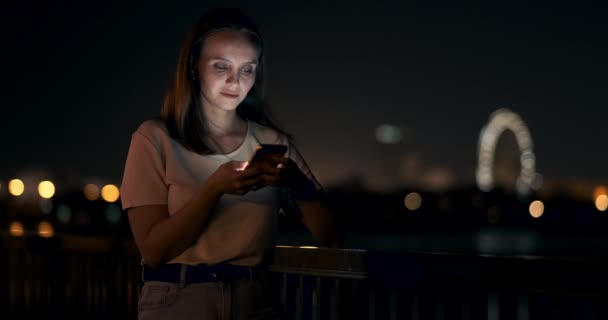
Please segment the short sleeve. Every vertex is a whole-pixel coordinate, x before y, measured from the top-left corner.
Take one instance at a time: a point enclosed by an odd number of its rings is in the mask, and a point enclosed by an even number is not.
[[[121,199],[123,210],[133,207],[148,205],[160,205],[168,203],[168,187],[165,175],[165,164],[159,146],[153,144],[151,140],[142,134],[136,131],[132,136],[127,158],[125,165],[121,189]]]

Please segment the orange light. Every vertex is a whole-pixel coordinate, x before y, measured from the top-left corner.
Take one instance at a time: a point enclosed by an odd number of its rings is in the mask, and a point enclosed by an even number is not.
[[[104,200],[108,202],[116,202],[119,198],[120,194],[119,189],[117,186],[110,184],[104,186],[101,191],[101,195]]]
[[[88,184],[84,186],[83,192],[85,196],[85,198],[91,201],[94,201],[98,199],[100,195],[100,190],[98,186],[94,184]]]
[[[52,225],[49,223],[45,221],[42,221],[38,226],[38,233],[41,237],[48,238],[52,237],[54,235],[54,231]]]
[[[20,237],[24,235],[24,230],[23,225],[19,222],[13,222],[10,224],[10,228],[9,228],[11,236],[18,237]]]
[[[544,205],[542,201],[536,200],[531,203],[529,207],[529,212],[532,217],[536,218],[540,218],[544,213]]]
[[[38,189],[39,195],[43,198],[48,199],[52,198],[55,193],[55,188],[54,184],[50,181],[43,181],[38,185]]]
[[[23,194],[24,190],[24,184],[22,180],[18,179],[14,179],[9,181],[8,188],[10,194],[14,196],[19,196]]]
[[[593,199],[596,200],[599,196],[604,195],[608,195],[608,188],[607,188],[604,186],[599,186],[595,188],[593,192]]]
[[[420,208],[422,201],[421,195],[415,192],[411,193],[407,194],[404,200],[404,203],[407,209],[414,211]]]
[[[596,199],[595,201],[595,205],[598,210],[603,212],[604,211],[608,210],[608,195],[604,194],[600,194]]]

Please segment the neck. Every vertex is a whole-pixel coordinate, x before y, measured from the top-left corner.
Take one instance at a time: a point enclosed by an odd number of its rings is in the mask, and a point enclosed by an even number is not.
[[[235,132],[241,131],[245,123],[246,122],[237,115],[235,110],[230,111],[224,110],[217,108],[203,108],[204,115],[206,120],[206,129],[210,135],[219,137],[229,135]]]

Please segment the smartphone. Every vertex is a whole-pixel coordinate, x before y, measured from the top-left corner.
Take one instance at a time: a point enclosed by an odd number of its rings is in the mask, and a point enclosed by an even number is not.
[[[276,155],[284,155],[287,151],[287,145],[269,144],[260,144],[254,154],[250,160],[246,162],[242,169],[243,171],[247,167],[252,164],[262,163],[271,156]]]

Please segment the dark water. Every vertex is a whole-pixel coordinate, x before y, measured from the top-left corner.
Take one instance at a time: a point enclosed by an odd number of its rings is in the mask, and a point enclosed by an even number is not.
[[[459,253],[485,255],[555,256],[566,257],[604,257],[608,251],[608,235],[599,232],[582,234],[545,233],[529,229],[484,228],[475,231],[456,233],[434,232],[374,233],[346,233],[345,238],[345,248],[398,252],[417,251],[444,253]],[[308,246],[317,244],[308,233],[302,232],[300,233],[284,233],[279,235],[278,243],[283,245]]]

